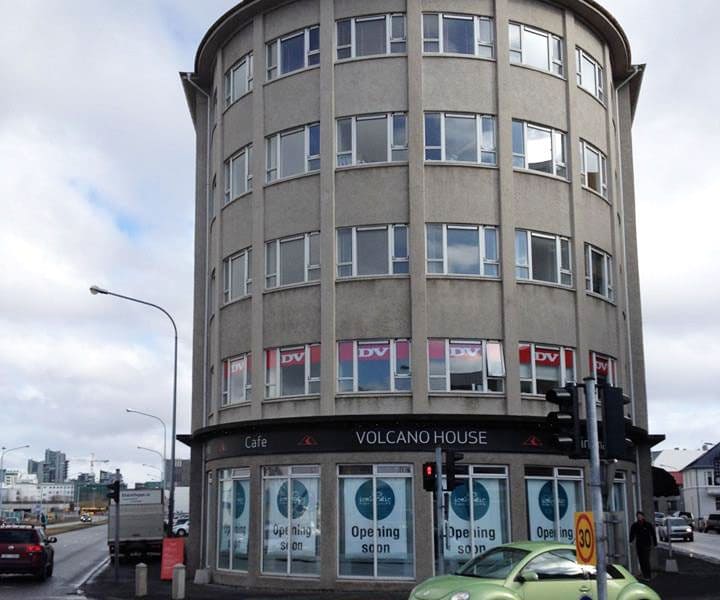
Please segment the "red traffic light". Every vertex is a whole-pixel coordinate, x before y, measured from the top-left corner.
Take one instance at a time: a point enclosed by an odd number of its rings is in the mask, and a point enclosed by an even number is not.
[[[432,462],[427,462],[423,464],[423,489],[426,491],[434,491],[436,484],[436,464]]]

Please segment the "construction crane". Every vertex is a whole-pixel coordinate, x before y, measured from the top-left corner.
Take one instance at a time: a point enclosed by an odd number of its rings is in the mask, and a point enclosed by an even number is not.
[[[108,463],[111,461],[108,459],[96,459],[94,453],[91,453],[89,457],[83,457],[71,458],[67,461],[89,462],[90,466],[90,472],[94,477],[95,473],[94,467],[96,463]]]

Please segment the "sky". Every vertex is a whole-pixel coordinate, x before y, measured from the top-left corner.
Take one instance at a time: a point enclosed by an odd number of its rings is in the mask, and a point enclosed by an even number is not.
[[[194,132],[177,72],[193,70],[196,47],[208,27],[235,2],[228,0],[137,0],[114,2],[107,0],[0,0],[0,446],[32,446],[6,455],[6,467],[25,469],[28,458],[41,459],[46,448],[65,451],[70,460],[70,475],[89,470],[89,457],[110,461],[94,468],[120,468],[130,482],[159,479],[159,457],[136,446],[162,451],[162,427],[152,419],[124,412],[129,407],[160,416],[170,429],[172,389],[172,327],[160,311],[107,296],[91,296],[87,289],[93,284],[164,306],[176,319],[179,336],[178,433],[189,432],[192,336]],[[720,320],[714,312],[720,298],[720,269],[711,248],[720,211],[713,149],[720,141],[720,120],[717,116],[717,69],[712,36],[697,34],[720,16],[720,5],[713,0],[679,3],[674,0],[603,0],[630,37],[634,63],[648,63],[634,126],[636,192],[650,431],[668,436],[660,447],[698,448],[702,442],[719,442],[720,403],[712,382],[720,349]],[[188,449],[178,443],[178,457],[188,457]]]

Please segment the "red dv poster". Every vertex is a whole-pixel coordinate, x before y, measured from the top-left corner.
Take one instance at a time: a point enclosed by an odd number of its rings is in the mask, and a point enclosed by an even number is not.
[[[161,565],[161,580],[172,580],[173,567],[178,564],[184,564],[184,550],[185,538],[164,538],[163,541]]]

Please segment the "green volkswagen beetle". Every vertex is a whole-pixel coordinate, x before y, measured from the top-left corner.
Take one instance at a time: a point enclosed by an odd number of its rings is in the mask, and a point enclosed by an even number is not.
[[[475,557],[459,569],[455,574],[435,577],[423,582],[411,591],[409,600],[595,600],[597,596],[594,567],[576,563],[575,546],[546,542],[519,542],[499,546]],[[622,566],[608,565],[608,600],[660,600],[658,594],[647,586],[640,583]]]

